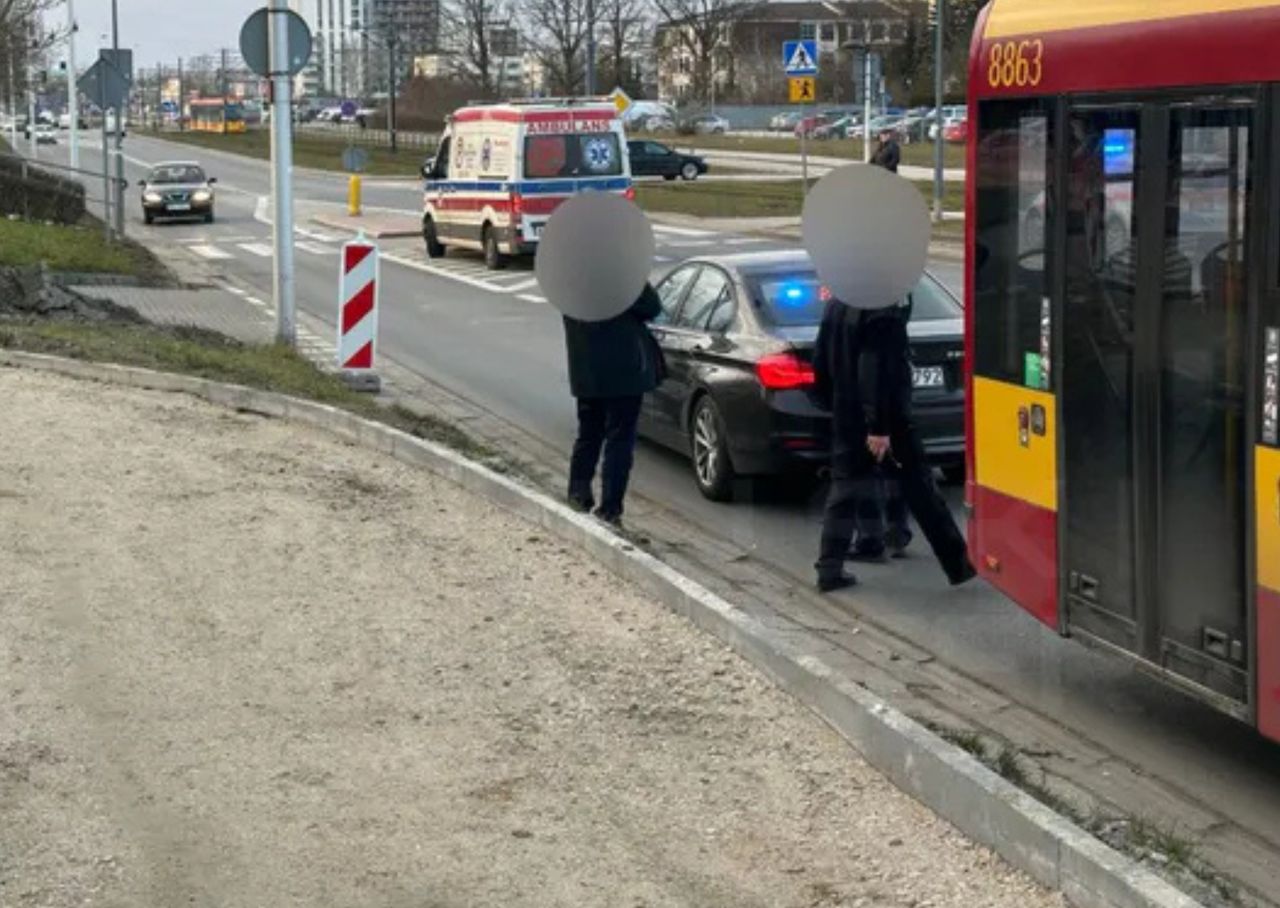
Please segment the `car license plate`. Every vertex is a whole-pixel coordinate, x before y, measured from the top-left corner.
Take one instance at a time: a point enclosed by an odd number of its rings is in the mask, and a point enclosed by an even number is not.
[[[941,388],[945,386],[943,366],[929,366],[913,368],[913,383],[915,388]]]
[[[170,211],[191,211],[191,205],[189,204],[177,203],[179,204],[171,204],[167,206]]]

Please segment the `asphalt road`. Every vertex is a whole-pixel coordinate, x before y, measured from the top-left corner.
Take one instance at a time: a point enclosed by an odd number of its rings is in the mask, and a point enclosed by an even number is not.
[[[1142,768],[1157,780],[1199,798],[1210,812],[1228,816],[1258,839],[1259,854],[1272,861],[1280,851],[1280,751],[1246,728],[1122,664],[1052,634],[988,587],[977,585],[952,592],[922,546],[911,560],[892,566],[860,569],[864,584],[851,595],[881,623],[958,669]],[[383,355],[442,384],[567,453],[574,430],[558,315],[537,297],[530,269],[517,267],[496,280],[466,254],[429,264],[416,239],[384,243],[381,337]],[[217,224],[142,227],[136,189],[128,192],[131,235],[207,257],[212,248],[229,280],[271,298],[270,228],[254,216],[270,189],[266,163],[133,136],[127,142],[129,180],[142,177],[140,162],[197,158],[220,180]],[[714,536],[748,548],[798,582],[810,583],[820,520],[819,492],[801,501],[767,485],[752,500],[723,506],[700,498],[682,457],[644,446],[635,471],[637,492],[673,508]],[[336,306],[336,238],[316,229],[297,256],[298,306],[331,324]],[[786,244],[764,239],[685,232],[659,231],[660,269],[687,255],[780,248]],[[367,189],[366,205],[413,211],[418,201],[416,185],[374,181]],[[336,202],[346,197],[343,178],[299,173],[295,183],[298,197]],[[934,271],[953,288],[959,283],[961,268],[938,262]],[[65,160],[65,145],[41,155]],[[951,490],[958,517],[958,490]]]

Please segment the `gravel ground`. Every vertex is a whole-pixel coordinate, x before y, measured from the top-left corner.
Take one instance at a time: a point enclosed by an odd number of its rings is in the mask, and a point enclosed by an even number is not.
[[[729,651],[558,541],[442,480],[300,427],[213,408],[191,399],[0,370],[5,413],[0,459],[0,906],[405,906],[929,906],[1039,908],[1063,903],[897,791],[830,730]]]

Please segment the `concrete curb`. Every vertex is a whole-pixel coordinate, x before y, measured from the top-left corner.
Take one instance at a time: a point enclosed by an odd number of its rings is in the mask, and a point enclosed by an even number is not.
[[[326,405],[187,376],[10,351],[0,351],[0,366],[17,367],[152,390],[186,393],[220,405],[293,420],[438,474],[578,546],[613,570],[727,644],[829,723],[902,790],[1042,884],[1059,891],[1080,908],[1202,908],[1199,903],[1049,809],[977,761],[841,675],[822,659],[827,648],[818,639],[776,630],[602,527],[598,522],[446,448]]]
[[[412,237],[417,237],[421,235],[421,227],[415,223],[412,227],[366,227],[359,221],[348,216],[319,214],[311,216],[310,221],[319,225],[347,232],[363,231],[367,237],[374,239]]]

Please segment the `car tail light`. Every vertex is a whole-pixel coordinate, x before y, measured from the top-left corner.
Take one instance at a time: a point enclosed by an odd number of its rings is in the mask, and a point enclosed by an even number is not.
[[[525,213],[525,203],[523,197],[517,193],[512,196],[511,211],[513,220],[519,221]]]
[[[624,197],[629,201],[635,202],[636,197],[636,191],[634,186],[629,186],[624,192]]]
[[[815,382],[815,374],[812,366],[791,353],[781,353],[764,357],[756,363],[756,374],[763,387],[770,390],[786,390],[812,386]]]

